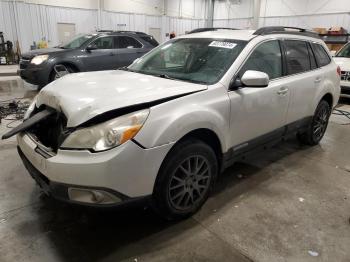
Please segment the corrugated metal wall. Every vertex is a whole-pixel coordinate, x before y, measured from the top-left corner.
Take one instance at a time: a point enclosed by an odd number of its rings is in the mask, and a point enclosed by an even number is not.
[[[49,42],[49,46],[54,46],[58,44],[58,40],[57,23],[74,23],[76,26],[76,33],[87,33],[96,31],[98,27],[98,11],[96,10],[48,6],[14,1],[0,1],[0,31],[4,31],[5,39],[15,42],[18,38],[22,52],[28,51],[33,43],[33,41],[38,41],[44,38]],[[132,30],[146,32],[148,33],[149,28],[161,28],[162,41],[165,41],[165,33],[175,31],[177,35],[181,35],[190,30],[204,26],[204,19],[192,19],[178,18],[163,16],[157,16],[137,14],[122,13],[107,11],[101,11],[101,24],[100,29],[127,30]]]
[[[54,46],[58,44],[57,23],[74,23],[76,26],[76,32],[81,33],[90,32],[96,30],[97,20],[97,10],[80,9],[57,7],[25,3],[23,2],[0,1],[0,31],[3,31],[6,40],[14,41],[18,39],[22,52],[28,50],[33,43],[33,41],[38,41],[44,38],[48,41],[50,46]]]
[[[259,26],[279,26],[277,25],[286,26],[292,26],[306,28],[311,29],[317,27],[322,27],[329,28],[333,26],[341,26],[349,30],[350,28],[350,13],[338,13],[336,14],[328,14],[306,15],[285,16],[263,17],[259,17]],[[247,29],[251,28],[252,18],[238,18],[236,19],[215,19],[213,23],[215,27],[230,27],[242,29]]]
[[[253,18],[239,18],[237,19],[214,19],[213,24],[214,27],[226,27],[231,28],[246,29],[250,29],[252,25],[252,22]]]
[[[261,17],[259,23],[260,26],[273,26],[277,25],[292,26],[302,27],[311,29],[317,27],[323,27],[328,28],[332,26],[341,26],[349,30],[350,28],[350,13],[338,13],[336,14],[327,14],[307,15],[285,16]]]

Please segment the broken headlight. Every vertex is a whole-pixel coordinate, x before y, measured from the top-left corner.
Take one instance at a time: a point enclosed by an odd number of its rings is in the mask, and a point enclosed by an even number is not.
[[[75,131],[67,137],[61,146],[62,149],[90,149],[94,151],[103,151],[118,146],[131,139],[135,136],[142,127],[147,118],[149,114],[149,109],[145,109],[125,115],[121,116],[97,125],[89,127],[79,129]]]

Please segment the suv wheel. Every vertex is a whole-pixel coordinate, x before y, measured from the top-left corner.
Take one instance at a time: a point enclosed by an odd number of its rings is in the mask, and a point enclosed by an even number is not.
[[[153,206],[160,215],[169,220],[185,218],[196,212],[204,203],[208,197],[218,173],[218,165],[216,156],[212,148],[206,144],[198,140],[188,140],[178,144],[169,154],[164,161],[159,172],[153,195]]]
[[[298,138],[302,143],[310,145],[314,145],[318,144],[323,137],[327,128],[328,124],[328,122],[331,112],[330,105],[324,100],[322,100],[318,105],[310,125],[309,125],[308,129],[305,133],[299,134],[298,133]]]

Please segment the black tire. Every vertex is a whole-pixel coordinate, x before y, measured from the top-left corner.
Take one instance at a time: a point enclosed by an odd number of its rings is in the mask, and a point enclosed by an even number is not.
[[[307,131],[303,133],[298,133],[297,136],[300,142],[304,144],[311,145],[317,145],[323,137],[327,128],[330,115],[331,115],[331,110],[330,106],[328,102],[324,100],[321,100],[316,109],[314,115],[310,124],[308,127]]]
[[[215,153],[211,147],[200,140],[190,139],[185,141],[181,142],[172,149],[164,160],[159,172],[154,189],[152,205],[156,212],[166,219],[171,220],[183,219],[192,215],[202,206],[207,199],[214,185],[218,172],[218,162]]]
[[[69,73],[73,73],[77,72],[77,70],[71,66],[70,65],[58,64],[54,66],[60,70],[58,71],[63,71],[63,70],[65,67],[68,72]],[[60,77],[57,73],[55,69],[55,67],[51,72],[49,81],[51,82],[59,78]]]

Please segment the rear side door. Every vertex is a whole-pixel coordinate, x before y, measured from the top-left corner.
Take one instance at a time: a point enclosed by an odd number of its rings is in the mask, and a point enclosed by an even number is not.
[[[283,40],[286,58],[287,77],[290,81],[289,88],[291,96],[289,108],[287,116],[287,122],[288,124],[305,119],[313,115],[314,108],[313,103],[314,97],[316,96],[317,90],[323,79],[322,72],[317,67],[315,56],[310,44],[308,41],[296,40],[288,40]]]
[[[270,81],[268,87],[260,88],[244,87],[234,91],[229,92],[231,107],[230,125],[231,131],[231,141],[234,151],[250,149],[256,145],[276,138],[282,135],[283,131],[283,126],[285,125],[290,95],[288,83],[283,77],[283,62],[282,49],[279,40],[269,40],[258,45],[251,53],[237,74],[236,79],[241,77],[248,70],[252,70],[264,72],[269,75]]]
[[[143,45],[139,41],[132,37],[128,36],[116,36],[114,37],[115,47],[115,53],[117,57],[116,62],[116,68],[130,65],[133,61],[141,56],[148,51],[143,49]]]
[[[115,63],[116,59],[114,52],[114,38],[111,36],[101,36],[88,45],[96,48],[92,50],[86,50],[84,55],[81,59],[87,71],[96,71],[101,70],[116,69]]]

